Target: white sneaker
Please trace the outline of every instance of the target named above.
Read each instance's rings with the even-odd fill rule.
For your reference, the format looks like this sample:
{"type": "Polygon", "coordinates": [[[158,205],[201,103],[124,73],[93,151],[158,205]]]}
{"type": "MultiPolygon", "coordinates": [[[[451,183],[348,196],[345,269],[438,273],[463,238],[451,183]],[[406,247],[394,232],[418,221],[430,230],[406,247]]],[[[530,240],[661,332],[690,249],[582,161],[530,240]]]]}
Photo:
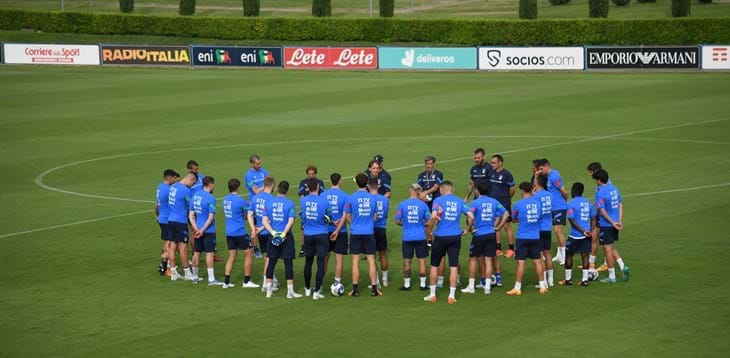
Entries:
{"type": "Polygon", "coordinates": [[[312,296],[313,300],[317,300],[324,299],[325,297],[324,295],[319,292],[314,292],[312,296]]]}
{"type": "Polygon", "coordinates": [[[242,287],[245,288],[257,288],[260,286],[252,281],[248,281],[250,282],[244,283],[243,282],[242,287]]]}
{"type": "Polygon", "coordinates": [[[302,294],[297,293],[293,291],[287,293],[287,299],[301,298],[302,296],[302,294]]]}
{"type": "Polygon", "coordinates": [[[189,275],[185,275],[184,278],[185,281],[193,281],[193,282],[197,281],[197,278],[195,276],[189,275]]]}
{"type": "Polygon", "coordinates": [[[383,287],[388,287],[389,285],[389,281],[384,279],[382,282],[383,287]]]}
{"type": "Polygon", "coordinates": [[[437,288],[443,288],[444,287],[443,283],[437,283],[437,288]]]}
{"type": "Polygon", "coordinates": [[[534,287],[534,288],[539,289],[541,288],[539,284],[536,284],[534,287]]]}
{"type": "Polygon", "coordinates": [[[554,287],[554,281],[549,281],[548,284],[549,287],[554,287]]]}
{"type": "Polygon", "coordinates": [[[475,289],[472,287],[467,287],[463,289],[461,289],[462,294],[463,293],[473,293],[471,294],[475,293],[475,289]]]}
{"type": "Polygon", "coordinates": [[[485,287],[481,284],[481,280],[475,287],[477,289],[481,289],[485,287]]]}
{"type": "Polygon", "coordinates": [[[437,302],[437,300],[436,296],[432,295],[428,294],[430,295],[424,297],[423,300],[427,302],[437,302]]]}
{"type": "Polygon", "coordinates": [[[173,270],[172,273],[171,277],[171,281],[174,281],[179,280],[184,278],[183,276],[179,274],[176,270],[173,270]]]}
{"type": "Polygon", "coordinates": [[[485,289],[484,292],[485,295],[490,295],[491,293],[491,289],[485,289]]]}
{"type": "Polygon", "coordinates": [[[235,285],[231,283],[227,284],[224,283],[221,287],[225,289],[234,287],[235,285]]]}
{"type": "Polygon", "coordinates": [[[208,281],[208,286],[221,286],[225,284],[216,280],[212,280],[214,281],[208,281]]]}
{"type": "Polygon", "coordinates": [[[269,290],[265,290],[266,294],[266,298],[271,298],[273,295],[273,291],[269,290]]]}
{"type": "Polygon", "coordinates": [[[305,288],[305,293],[303,294],[307,297],[310,297],[312,294],[312,290],[310,289],[305,288]]]}
{"type": "Polygon", "coordinates": [[[558,257],[557,255],[552,258],[552,262],[556,262],[560,261],[559,255],[558,257]]]}

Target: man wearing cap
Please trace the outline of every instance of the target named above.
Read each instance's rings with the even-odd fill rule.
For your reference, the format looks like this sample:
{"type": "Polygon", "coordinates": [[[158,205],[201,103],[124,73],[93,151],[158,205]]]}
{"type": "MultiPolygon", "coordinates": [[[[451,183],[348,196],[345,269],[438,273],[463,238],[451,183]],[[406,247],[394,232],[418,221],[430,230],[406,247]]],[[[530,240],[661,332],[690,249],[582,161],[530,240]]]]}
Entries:
{"type": "Polygon", "coordinates": [[[368,167],[364,172],[369,180],[372,176],[378,179],[379,184],[378,193],[388,198],[392,197],[391,196],[391,177],[389,173],[384,169],[382,164],[384,160],[383,155],[378,154],[369,162],[368,167]]]}
{"type": "Polygon", "coordinates": [[[436,158],[433,156],[428,156],[424,158],[425,167],[425,171],[419,174],[417,182],[422,189],[418,197],[425,202],[430,210],[432,206],[433,201],[440,196],[439,188],[441,183],[443,182],[443,174],[439,171],[435,169],[436,158]]]}

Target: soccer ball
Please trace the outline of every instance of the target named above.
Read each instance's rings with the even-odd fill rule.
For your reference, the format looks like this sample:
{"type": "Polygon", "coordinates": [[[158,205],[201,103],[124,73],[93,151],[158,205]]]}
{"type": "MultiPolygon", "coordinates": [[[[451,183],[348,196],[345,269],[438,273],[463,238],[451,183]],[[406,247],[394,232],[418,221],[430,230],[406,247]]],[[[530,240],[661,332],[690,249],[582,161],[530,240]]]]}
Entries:
{"type": "Polygon", "coordinates": [[[335,296],[342,296],[344,293],[344,286],[341,284],[343,283],[335,282],[331,285],[330,290],[332,295],[335,296]]]}
{"type": "Polygon", "coordinates": [[[589,281],[596,281],[598,278],[598,273],[593,271],[589,271],[588,278],[589,281]]]}

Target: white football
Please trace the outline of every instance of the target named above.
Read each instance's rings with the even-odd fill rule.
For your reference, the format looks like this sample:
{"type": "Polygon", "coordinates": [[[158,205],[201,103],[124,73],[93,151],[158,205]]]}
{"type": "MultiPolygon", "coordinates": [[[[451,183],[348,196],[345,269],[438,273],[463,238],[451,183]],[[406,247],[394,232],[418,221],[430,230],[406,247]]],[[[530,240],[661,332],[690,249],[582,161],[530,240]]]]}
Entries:
{"type": "Polygon", "coordinates": [[[344,285],[341,284],[343,283],[335,282],[331,285],[330,290],[332,295],[335,296],[342,296],[344,293],[344,285]]]}

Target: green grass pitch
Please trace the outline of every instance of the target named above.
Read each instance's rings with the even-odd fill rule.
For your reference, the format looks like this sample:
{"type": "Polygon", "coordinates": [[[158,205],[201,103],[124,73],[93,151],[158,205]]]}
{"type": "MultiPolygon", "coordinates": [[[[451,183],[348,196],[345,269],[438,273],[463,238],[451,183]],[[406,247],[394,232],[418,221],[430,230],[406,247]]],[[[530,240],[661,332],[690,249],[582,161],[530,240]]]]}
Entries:
{"type": "MultiPolygon", "coordinates": [[[[727,220],[730,200],[730,76],[726,73],[443,73],[251,71],[108,68],[53,68],[0,66],[0,191],[3,264],[0,279],[0,356],[252,356],[382,356],[386,357],[467,356],[723,356],[727,355],[730,289],[725,273],[728,250],[727,220]],[[158,276],[159,233],[151,211],[155,189],[165,167],[181,170],[188,159],[197,159],[203,172],[218,179],[217,197],[224,196],[226,179],[243,176],[251,153],[259,153],[275,179],[298,183],[308,162],[317,164],[321,178],[336,170],[349,177],[362,170],[374,153],[383,154],[394,181],[389,223],[391,283],[382,297],[286,300],[281,293],[267,301],[259,290],[231,289],[171,281],[158,276]],[[567,182],[584,181],[589,197],[595,188],[584,170],[589,161],[601,161],[624,194],[625,226],[618,248],[633,271],[631,282],[554,288],[545,297],[528,287],[519,299],[503,294],[514,281],[514,262],[502,258],[506,287],[494,290],[491,296],[458,294],[459,303],[447,306],[443,289],[438,304],[423,303],[419,290],[405,293],[396,290],[402,283],[399,230],[393,221],[395,207],[422,168],[423,155],[436,155],[438,167],[463,196],[474,147],[505,154],[505,165],[519,181],[529,178],[530,159],[548,157],[567,182]]],[[[294,261],[298,292],[302,290],[302,258],[294,261]]],[[[242,260],[237,261],[233,279],[240,284],[242,260]]],[[[260,283],[261,261],[257,259],[253,278],[260,283]]],[[[524,286],[535,284],[529,263],[524,286]]],[[[346,259],[344,281],[350,287],[349,266],[346,259]]],[[[466,264],[467,244],[463,244],[461,262],[466,264]]],[[[327,288],[332,281],[332,265],[325,280],[327,288]]],[[[223,278],[223,264],[216,264],[216,273],[223,278]]],[[[345,180],[347,192],[355,189],[351,180],[345,180]]],[[[218,246],[226,257],[222,232],[218,246]]]]}

